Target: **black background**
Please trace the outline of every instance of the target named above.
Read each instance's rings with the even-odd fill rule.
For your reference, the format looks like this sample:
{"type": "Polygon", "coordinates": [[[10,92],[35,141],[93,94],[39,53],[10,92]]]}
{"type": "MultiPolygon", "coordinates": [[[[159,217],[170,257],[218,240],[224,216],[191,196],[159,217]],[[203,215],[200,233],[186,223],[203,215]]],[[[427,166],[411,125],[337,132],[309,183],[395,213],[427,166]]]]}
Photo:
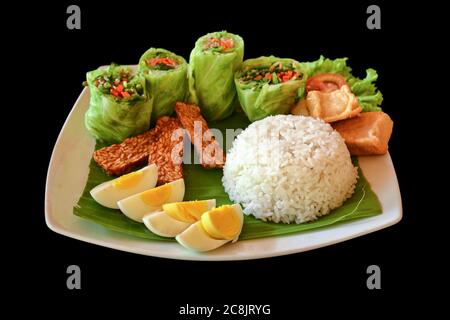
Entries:
{"type": "Polygon", "coordinates": [[[30,106],[27,119],[34,137],[25,136],[33,145],[36,152],[20,160],[34,168],[32,177],[34,185],[32,199],[23,203],[29,229],[17,266],[29,266],[36,295],[64,306],[79,306],[69,309],[74,312],[92,305],[97,311],[128,312],[144,311],[148,318],[155,319],[154,314],[164,314],[160,319],[174,319],[180,306],[188,303],[197,305],[214,304],[272,304],[272,319],[291,319],[308,311],[320,314],[329,311],[345,314],[354,313],[353,305],[363,306],[369,314],[383,313],[384,308],[398,307],[398,298],[408,297],[408,309],[420,308],[421,304],[414,302],[429,293],[427,285],[436,283],[433,277],[442,274],[444,267],[426,244],[433,235],[425,234],[424,215],[430,214],[430,203],[422,200],[433,191],[423,188],[429,176],[419,165],[424,160],[416,148],[426,140],[416,125],[422,120],[420,89],[415,78],[418,71],[411,67],[419,63],[415,56],[416,51],[427,44],[418,38],[423,21],[412,17],[408,4],[397,7],[379,2],[382,14],[382,30],[366,29],[366,8],[371,2],[347,5],[342,2],[267,2],[228,2],[176,4],[169,1],[123,2],[99,2],[95,5],[86,1],[73,2],[81,6],[82,30],[67,30],[66,25],[66,7],[74,3],[62,1],[54,4],[41,4],[17,9],[33,26],[24,31],[32,40],[32,56],[27,52],[22,61],[38,60],[37,78],[57,75],[57,80],[42,84],[37,80],[32,94],[40,101],[38,105],[30,106]],[[399,180],[404,210],[403,220],[395,226],[339,244],[295,255],[243,262],[187,262],[141,256],[92,245],[54,233],[47,228],[44,219],[44,193],[46,172],[54,143],[65,120],[80,92],[86,72],[113,61],[122,64],[134,64],[148,47],[162,47],[188,58],[196,39],[205,33],[224,29],[241,35],[245,42],[245,58],[271,54],[303,61],[317,59],[320,54],[332,58],[346,56],[356,75],[363,76],[365,68],[372,67],[379,72],[378,86],[384,96],[383,108],[395,122],[390,151],[399,180]],[[82,289],[70,291],[66,287],[66,267],[72,264],[80,265],[82,272],[82,289]],[[382,290],[366,289],[366,267],[372,264],[380,265],[382,273],[382,290]],[[411,102],[411,89],[418,92],[411,102]]]}

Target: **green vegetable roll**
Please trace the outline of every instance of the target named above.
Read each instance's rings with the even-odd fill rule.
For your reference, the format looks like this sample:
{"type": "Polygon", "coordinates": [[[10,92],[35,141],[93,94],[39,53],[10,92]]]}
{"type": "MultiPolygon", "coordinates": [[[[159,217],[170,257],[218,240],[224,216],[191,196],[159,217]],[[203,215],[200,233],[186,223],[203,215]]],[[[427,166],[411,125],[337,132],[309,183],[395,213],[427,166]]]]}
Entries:
{"type": "Polygon", "coordinates": [[[286,114],[295,103],[302,90],[304,90],[305,82],[299,63],[292,59],[286,59],[271,56],[267,57],[261,57],[244,61],[241,68],[235,75],[235,82],[240,104],[251,122],[264,118],[269,115],[286,114]]]}
{"type": "Polygon", "coordinates": [[[184,58],[164,49],[150,48],[141,57],[139,63],[139,71],[145,78],[147,91],[152,92],[153,104],[152,118],[154,122],[159,117],[165,115],[172,115],[176,101],[184,101],[187,93],[188,83],[187,75],[188,65],[184,58]]]}
{"type": "Polygon", "coordinates": [[[204,116],[211,121],[221,120],[229,116],[233,111],[238,103],[234,81],[234,74],[239,68],[243,60],[244,48],[244,43],[242,37],[223,31],[208,34],[199,38],[196,43],[190,55],[189,87],[190,101],[199,105],[204,116]]]}
{"type": "Polygon", "coordinates": [[[126,138],[143,132],[149,129],[153,102],[152,98],[148,94],[145,87],[145,81],[144,77],[136,74],[129,68],[112,64],[106,68],[101,68],[87,73],[87,84],[89,87],[91,96],[89,108],[85,115],[85,123],[86,127],[92,136],[98,140],[108,143],[118,143],[122,141],[126,138]]]}

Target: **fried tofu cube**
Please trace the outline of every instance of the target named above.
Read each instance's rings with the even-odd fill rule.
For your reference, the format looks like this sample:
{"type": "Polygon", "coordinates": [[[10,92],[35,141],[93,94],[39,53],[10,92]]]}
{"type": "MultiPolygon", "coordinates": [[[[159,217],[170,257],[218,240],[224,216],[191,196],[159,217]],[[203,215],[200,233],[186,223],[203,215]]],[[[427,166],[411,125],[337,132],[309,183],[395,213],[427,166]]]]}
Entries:
{"type": "Polygon", "coordinates": [[[332,124],[333,128],[342,136],[351,154],[356,156],[377,155],[387,154],[388,148],[388,142],[392,133],[393,126],[393,122],[387,114],[383,112],[364,112],[357,117],[336,122],[332,124]]]}

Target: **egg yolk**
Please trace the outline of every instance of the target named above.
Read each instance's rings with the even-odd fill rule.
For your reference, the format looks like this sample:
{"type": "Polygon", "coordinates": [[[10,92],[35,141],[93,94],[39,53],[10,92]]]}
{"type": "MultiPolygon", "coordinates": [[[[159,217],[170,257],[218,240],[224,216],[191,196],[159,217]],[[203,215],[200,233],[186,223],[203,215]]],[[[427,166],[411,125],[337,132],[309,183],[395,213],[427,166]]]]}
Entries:
{"type": "Polygon", "coordinates": [[[231,205],[225,205],[218,208],[213,209],[205,213],[201,217],[201,222],[202,226],[205,230],[212,238],[226,240],[231,240],[237,236],[240,230],[241,224],[238,215],[234,209],[231,205]]]}
{"type": "Polygon", "coordinates": [[[127,189],[137,185],[142,178],[144,172],[142,171],[136,171],[122,176],[116,179],[115,180],[112,184],[115,188],[120,189],[127,189]]]}
{"type": "Polygon", "coordinates": [[[208,207],[208,203],[205,199],[200,201],[192,201],[172,203],[163,205],[163,209],[168,215],[177,220],[189,223],[192,223],[198,221],[203,213],[207,211],[208,207]]]}
{"type": "Polygon", "coordinates": [[[140,196],[141,200],[148,205],[153,206],[160,206],[167,202],[167,201],[171,194],[172,190],[172,188],[170,184],[166,184],[159,187],[154,188],[141,193],[140,196]]]}
{"type": "Polygon", "coordinates": [[[183,210],[196,218],[197,222],[201,217],[208,209],[208,201],[204,200],[202,201],[194,201],[182,203],[180,203],[180,207],[184,209],[183,210]]]}

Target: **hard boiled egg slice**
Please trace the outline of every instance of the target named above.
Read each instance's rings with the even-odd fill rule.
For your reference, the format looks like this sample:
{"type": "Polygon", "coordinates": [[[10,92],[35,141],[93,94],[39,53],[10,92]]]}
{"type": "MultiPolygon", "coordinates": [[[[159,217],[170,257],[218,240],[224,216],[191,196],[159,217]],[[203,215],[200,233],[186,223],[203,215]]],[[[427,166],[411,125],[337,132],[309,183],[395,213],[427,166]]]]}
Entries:
{"type": "Polygon", "coordinates": [[[179,178],[178,180],[153,188],[118,201],[118,206],[123,213],[129,218],[138,222],[143,222],[143,217],[147,214],[153,213],[161,211],[163,204],[182,201],[184,196],[185,189],[184,180],[179,178]]]}
{"type": "Polygon", "coordinates": [[[241,206],[238,203],[233,205],[225,205],[211,210],[205,213],[201,216],[201,220],[193,224],[175,238],[179,243],[185,247],[192,250],[201,252],[213,250],[223,245],[232,240],[236,242],[242,230],[243,222],[243,214],[241,206]]]}
{"type": "Polygon", "coordinates": [[[148,214],[143,217],[143,221],[145,225],[149,230],[158,235],[164,237],[174,237],[188,228],[192,224],[188,223],[182,222],[173,218],[169,216],[163,211],[158,211],[160,212],[152,213],[148,214]]]}
{"type": "Polygon", "coordinates": [[[139,170],[124,175],[120,177],[103,183],[93,188],[90,193],[94,200],[106,207],[114,209],[119,209],[117,202],[132,195],[154,187],[155,187],[157,180],[157,167],[154,163],[139,170]]]}
{"type": "Polygon", "coordinates": [[[241,232],[242,227],[243,223],[243,214],[241,206],[238,203],[233,205],[224,205],[220,207],[216,208],[205,213],[201,217],[201,222],[204,229],[211,237],[216,239],[223,240],[233,240],[238,238],[241,232]]]}
{"type": "Polygon", "coordinates": [[[216,204],[215,199],[210,199],[208,200],[192,201],[169,203],[162,206],[163,211],[148,214],[143,217],[143,221],[147,228],[154,233],[163,237],[174,237],[182,232],[186,229],[193,223],[200,220],[202,214],[214,208],[216,204]]]}

